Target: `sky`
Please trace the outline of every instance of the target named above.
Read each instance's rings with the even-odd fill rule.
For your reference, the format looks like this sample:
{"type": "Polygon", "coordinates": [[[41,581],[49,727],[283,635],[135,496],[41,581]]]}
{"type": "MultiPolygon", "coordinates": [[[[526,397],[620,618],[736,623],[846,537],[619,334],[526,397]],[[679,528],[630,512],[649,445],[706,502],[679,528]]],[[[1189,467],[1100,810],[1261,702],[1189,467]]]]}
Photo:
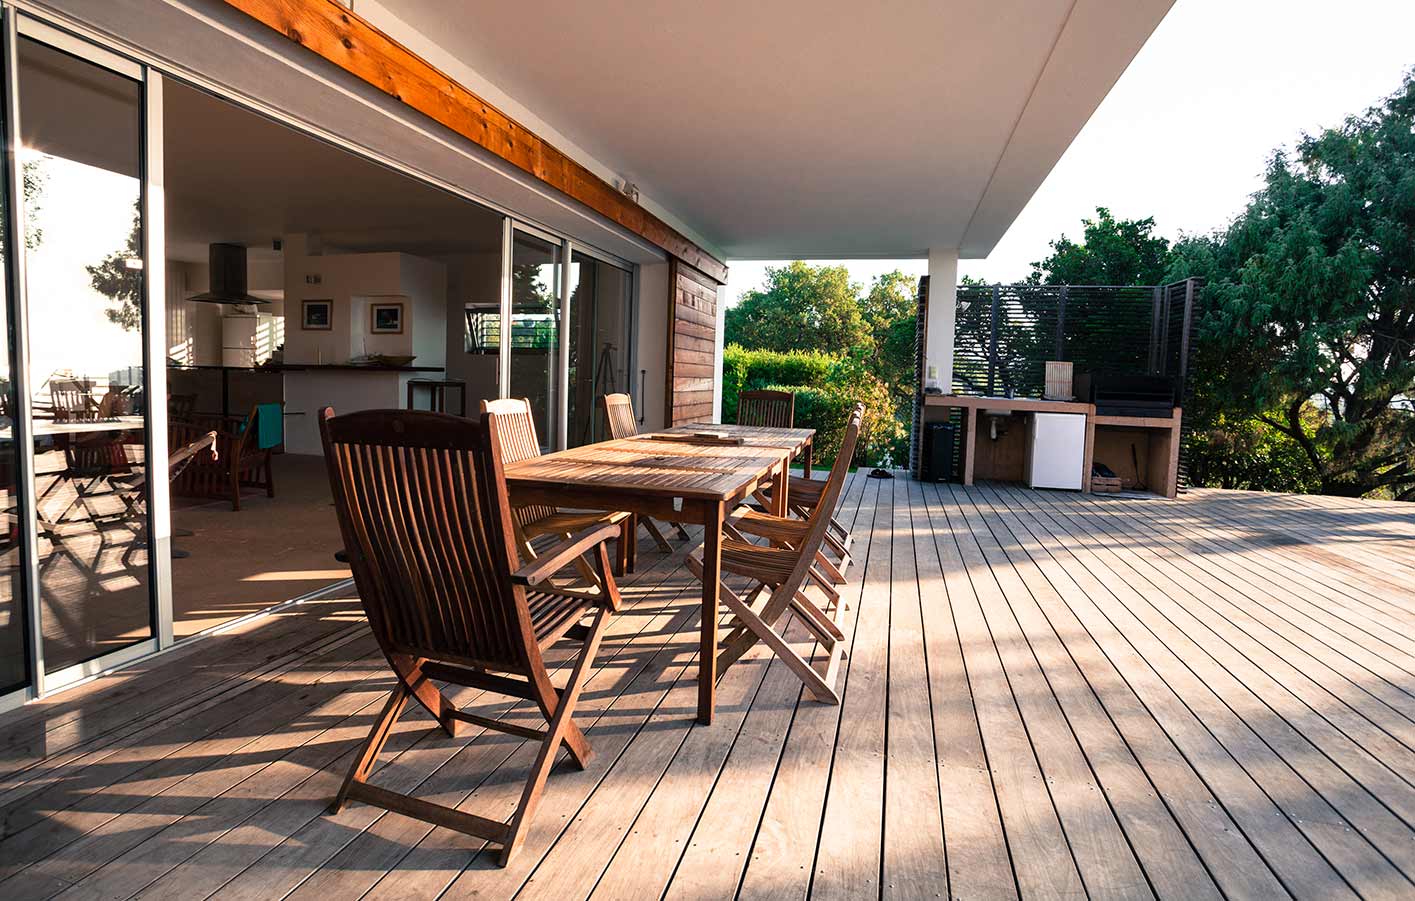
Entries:
{"type": "MultiPolygon", "coordinates": [[[[1030,263],[1046,256],[1048,243],[1064,232],[1079,241],[1082,219],[1103,205],[1122,218],[1155,217],[1157,233],[1172,239],[1183,233],[1207,232],[1226,224],[1260,185],[1265,161],[1278,146],[1291,146],[1303,133],[1334,125],[1394,92],[1415,61],[1415,0],[1178,0],[986,261],[961,260],[959,273],[990,281],[1016,281],[1030,273],[1030,263]]],[[[766,262],[730,261],[728,292],[732,301],[763,283],[766,262]]],[[[854,280],[866,284],[874,275],[899,268],[913,275],[927,272],[924,260],[846,261],[854,280]]]]}

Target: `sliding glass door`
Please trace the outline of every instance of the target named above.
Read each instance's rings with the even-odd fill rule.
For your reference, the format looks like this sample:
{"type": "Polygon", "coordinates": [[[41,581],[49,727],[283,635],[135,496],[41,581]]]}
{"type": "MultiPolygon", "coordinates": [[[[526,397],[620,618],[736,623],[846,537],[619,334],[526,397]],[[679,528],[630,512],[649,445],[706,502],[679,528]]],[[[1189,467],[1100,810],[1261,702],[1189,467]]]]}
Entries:
{"type": "MultiPolygon", "coordinates": [[[[0,242],[0,334],[4,339],[0,349],[0,567],[4,568],[0,575],[0,697],[13,696],[31,683],[29,644],[26,636],[31,624],[22,575],[27,567],[22,525],[21,477],[16,438],[17,418],[20,407],[16,383],[13,344],[15,334],[11,314],[12,259],[8,241],[0,242]]],[[[12,212],[9,190],[0,190],[0,222],[8,223],[12,212]]],[[[6,124],[7,104],[0,104],[0,129],[6,124]]]]}
{"type": "Polygon", "coordinates": [[[512,230],[509,265],[510,287],[510,328],[503,349],[509,353],[509,396],[529,400],[539,440],[544,450],[554,449],[558,445],[561,367],[561,287],[562,244],[518,226],[512,230]]]}
{"type": "Polygon", "coordinates": [[[144,88],[139,67],[100,65],[66,41],[64,50],[22,35],[16,43],[20,148],[16,155],[22,171],[26,330],[28,334],[27,390],[31,420],[31,468],[37,593],[44,674],[53,674],[76,667],[155,637],[148,548],[150,534],[147,469],[148,417],[143,199],[144,88]]]}
{"type": "Polygon", "coordinates": [[[631,393],[633,315],[633,281],[631,272],[579,250],[573,250],[570,267],[569,340],[568,445],[576,446],[605,440],[603,417],[598,413],[597,397],[612,393],[631,393]]]}

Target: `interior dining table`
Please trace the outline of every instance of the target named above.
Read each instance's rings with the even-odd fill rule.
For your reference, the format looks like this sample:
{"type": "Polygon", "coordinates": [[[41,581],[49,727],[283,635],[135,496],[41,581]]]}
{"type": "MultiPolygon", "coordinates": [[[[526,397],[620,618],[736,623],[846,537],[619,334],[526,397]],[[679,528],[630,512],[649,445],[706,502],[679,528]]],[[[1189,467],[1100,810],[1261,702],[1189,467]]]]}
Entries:
{"type": "Polygon", "coordinates": [[[701,630],[699,656],[698,722],[712,724],[717,676],[718,610],[722,534],[725,517],[739,504],[770,487],[766,498],[773,513],[786,515],[790,461],[807,452],[814,438],[814,430],[694,424],[550,453],[506,465],[505,474],[513,506],[546,505],[564,508],[615,511],[704,526],[701,630]]]}

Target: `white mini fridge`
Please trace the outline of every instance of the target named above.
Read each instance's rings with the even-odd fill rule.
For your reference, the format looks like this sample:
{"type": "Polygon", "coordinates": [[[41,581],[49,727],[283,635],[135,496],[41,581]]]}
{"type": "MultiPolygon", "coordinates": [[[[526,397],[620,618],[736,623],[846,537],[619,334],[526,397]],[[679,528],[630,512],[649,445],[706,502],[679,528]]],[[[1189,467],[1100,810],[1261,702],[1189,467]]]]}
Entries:
{"type": "Polygon", "coordinates": [[[1082,489],[1085,461],[1086,418],[1083,414],[1056,413],[1036,413],[1032,415],[1028,434],[1025,478],[1030,487],[1078,490],[1082,489]]]}

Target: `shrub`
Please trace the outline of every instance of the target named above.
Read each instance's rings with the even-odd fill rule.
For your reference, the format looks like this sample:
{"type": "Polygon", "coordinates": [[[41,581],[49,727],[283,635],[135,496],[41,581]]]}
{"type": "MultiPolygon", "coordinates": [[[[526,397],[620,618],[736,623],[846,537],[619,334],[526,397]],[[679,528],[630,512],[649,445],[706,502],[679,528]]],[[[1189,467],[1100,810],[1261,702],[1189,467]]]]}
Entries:
{"type": "Polygon", "coordinates": [[[835,357],[820,352],[798,351],[786,353],[746,349],[734,344],[724,350],[722,418],[726,423],[737,420],[738,396],[741,391],[768,389],[795,393],[795,425],[817,430],[813,453],[821,465],[829,465],[838,452],[849,415],[856,402],[866,405],[866,414],[856,452],[856,462],[873,465],[890,458],[895,466],[903,465],[907,457],[908,425],[900,419],[899,399],[891,394],[887,385],[871,372],[866,362],[858,356],[835,357]]]}
{"type": "Polygon", "coordinates": [[[1186,451],[1189,482],[1195,486],[1232,489],[1305,493],[1321,493],[1321,477],[1308,457],[1293,439],[1255,418],[1229,419],[1219,414],[1206,428],[1196,429],[1186,440],[1186,451]]]}
{"type": "Polygon", "coordinates": [[[831,356],[817,352],[797,351],[786,353],[757,350],[747,350],[735,344],[725,347],[723,359],[723,391],[722,414],[724,422],[736,421],[739,392],[746,390],[759,390],[775,385],[800,386],[818,386],[824,383],[834,360],[831,356]]]}

